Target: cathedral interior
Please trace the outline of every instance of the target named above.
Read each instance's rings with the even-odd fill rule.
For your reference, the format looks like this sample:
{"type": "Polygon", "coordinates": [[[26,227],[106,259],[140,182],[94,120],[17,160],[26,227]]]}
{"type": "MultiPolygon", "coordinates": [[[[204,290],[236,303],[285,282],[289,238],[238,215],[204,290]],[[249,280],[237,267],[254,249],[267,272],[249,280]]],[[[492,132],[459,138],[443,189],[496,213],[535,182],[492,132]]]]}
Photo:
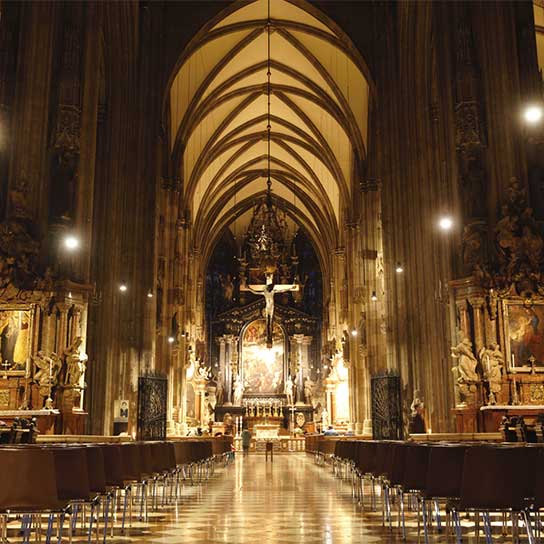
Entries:
{"type": "MultiPolygon", "coordinates": [[[[288,495],[307,517],[308,533],[280,537],[281,527],[237,524],[238,508],[200,542],[244,542],[250,536],[278,542],[383,542],[420,540],[419,511],[404,512],[403,489],[421,500],[425,541],[442,542],[439,499],[407,481],[412,449],[427,452],[446,443],[464,456],[464,483],[470,468],[479,474],[477,448],[496,461],[483,463],[490,474],[502,463],[535,467],[544,437],[544,0],[0,0],[0,473],[20,462],[32,480],[35,466],[62,459],[77,472],[76,451],[84,452],[90,467],[98,449],[107,469],[135,450],[148,469],[103,480],[118,491],[90,505],[89,544],[94,523],[106,543],[111,496],[111,536],[126,534],[125,517],[129,516],[136,542],[169,542],[187,538],[202,506],[219,519],[243,473],[253,502],[261,504],[267,493],[288,495]],[[331,506],[318,492],[325,485],[338,508],[326,541],[322,531],[331,506]],[[181,496],[195,507],[181,520],[172,509],[181,496]],[[315,510],[294,500],[297,489],[315,500],[315,510]],[[389,459],[380,470],[366,465],[365,457],[389,459]],[[268,472],[269,453],[283,475],[268,472]],[[204,498],[185,485],[188,481],[205,489],[204,498]],[[353,514],[354,500],[366,514],[353,514]]],[[[26,504],[23,490],[0,492],[0,539],[26,542],[43,518],[35,504],[26,504]],[[12,509],[32,514],[17,533],[12,509]]],[[[531,514],[511,501],[503,505],[520,513],[501,534],[494,515],[481,518],[487,542],[520,537],[533,542],[531,514]]],[[[461,502],[450,511],[457,541],[480,537],[459,512],[487,510],[460,487],[461,502]]],[[[69,496],[70,529],[78,534],[78,497],[69,496]]],[[[427,475],[436,469],[430,452],[427,475]]]]}

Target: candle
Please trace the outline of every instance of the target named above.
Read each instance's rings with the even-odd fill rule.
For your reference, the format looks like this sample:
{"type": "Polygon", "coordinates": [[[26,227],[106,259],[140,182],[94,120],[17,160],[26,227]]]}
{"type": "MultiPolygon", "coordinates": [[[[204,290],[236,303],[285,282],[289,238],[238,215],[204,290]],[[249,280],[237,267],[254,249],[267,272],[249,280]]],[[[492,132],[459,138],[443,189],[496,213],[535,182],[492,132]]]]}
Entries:
{"type": "Polygon", "coordinates": [[[512,355],[512,368],[515,368],[515,356],[513,352],[512,355]]]}

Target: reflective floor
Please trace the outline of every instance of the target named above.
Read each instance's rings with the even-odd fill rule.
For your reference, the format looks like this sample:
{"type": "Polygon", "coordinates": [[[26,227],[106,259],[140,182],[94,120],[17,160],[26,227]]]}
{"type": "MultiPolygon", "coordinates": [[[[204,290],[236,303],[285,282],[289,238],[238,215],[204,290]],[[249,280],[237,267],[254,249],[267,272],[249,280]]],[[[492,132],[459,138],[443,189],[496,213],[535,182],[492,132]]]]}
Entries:
{"type": "MultiPolygon", "coordinates": [[[[328,544],[394,542],[404,542],[396,525],[396,515],[393,511],[393,531],[383,527],[379,498],[377,511],[361,510],[352,499],[351,483],[333,477],[330,466],[317,466],[311,457],[301,454],[276,455],[273,462],[266,462],[264,455],[254,454],[244,459],[240,455],[232,465],[218,468],[210,480],[202,484],[183,486],[177,506],[165,506],[150,514],[148,523],[134,522],[132,528],[122,536],[117,525],[114,538],[108,538],[108,542],[137,544],[150,543],[213,543],[230,544],[317,543],[328,544]]],[[[414,512],[407,512],[407,543],[423,542],[423,535],[418,539],[417,518],[414,512]]],[[[463,542],[476,542],[472,522],[464,521],[463,542]]],[[[452,536],[448,539],[444,533],[432,532],[430,542],[454,542],[452,536]]],[[[511,542],[511,537],[501,537],[500,526],[494,528],[496,542],[511,542]]],[[[10,541],[20,541],[13,520],[10,541]]],[[[86,542],[84,535],[76,535],[73,542],[86,542]]]]}

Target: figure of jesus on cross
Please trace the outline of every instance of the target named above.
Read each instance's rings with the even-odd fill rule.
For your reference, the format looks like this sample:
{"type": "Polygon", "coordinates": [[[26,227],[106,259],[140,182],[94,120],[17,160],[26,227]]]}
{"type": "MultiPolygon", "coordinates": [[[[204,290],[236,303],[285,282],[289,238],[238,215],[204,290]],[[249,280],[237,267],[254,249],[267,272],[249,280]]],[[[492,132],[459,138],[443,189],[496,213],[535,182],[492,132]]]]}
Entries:
{"type": "Polygon", "coordinates": [[[298,284],[274,284],[273,279],[273,274],[267,272],[266,277],[266,283],[263,285],[256,284],[245,286],[241,286],[241,290],[249,291],[254,294],[264,296],[265,302],[266,336],[267,336],[266,345],[268,349],[271,349],[273,345],[273,328],[274,306],[274,295],[277,293],[292,291],[298,291],[299,287],[298,284]]]}

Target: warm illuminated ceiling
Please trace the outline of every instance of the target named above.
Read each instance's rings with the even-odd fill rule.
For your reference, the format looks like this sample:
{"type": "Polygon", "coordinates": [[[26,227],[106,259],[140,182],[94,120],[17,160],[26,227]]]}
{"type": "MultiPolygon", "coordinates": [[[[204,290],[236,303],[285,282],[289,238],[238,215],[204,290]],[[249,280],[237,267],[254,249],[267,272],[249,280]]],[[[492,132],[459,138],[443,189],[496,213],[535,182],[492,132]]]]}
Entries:
{"type": "MultiPolygon", "coordinates": [[[[362,61],[344,34],[302,8],[312,9],[299,0],[271,0],[271,165],[274,199],[297,224],[304,227],[320,248],[321,257],[336,247],[344,223],[350,219],[351,198],[365,155],[369,90],[362,61]]],[[[219,22],[200,32],[185,52],[171,87],[169,100],[171,153],[182,180],[185,200],[194,224],[194,246],[204,250],[226,225],[241,233],[249,216],[248,211],[256,196],[265,192],[267,160],[266,122],[267,108],[267,0],[243,1],[219,22]],[[236,229],[231,226],[237,216],[236,229]]]]}

